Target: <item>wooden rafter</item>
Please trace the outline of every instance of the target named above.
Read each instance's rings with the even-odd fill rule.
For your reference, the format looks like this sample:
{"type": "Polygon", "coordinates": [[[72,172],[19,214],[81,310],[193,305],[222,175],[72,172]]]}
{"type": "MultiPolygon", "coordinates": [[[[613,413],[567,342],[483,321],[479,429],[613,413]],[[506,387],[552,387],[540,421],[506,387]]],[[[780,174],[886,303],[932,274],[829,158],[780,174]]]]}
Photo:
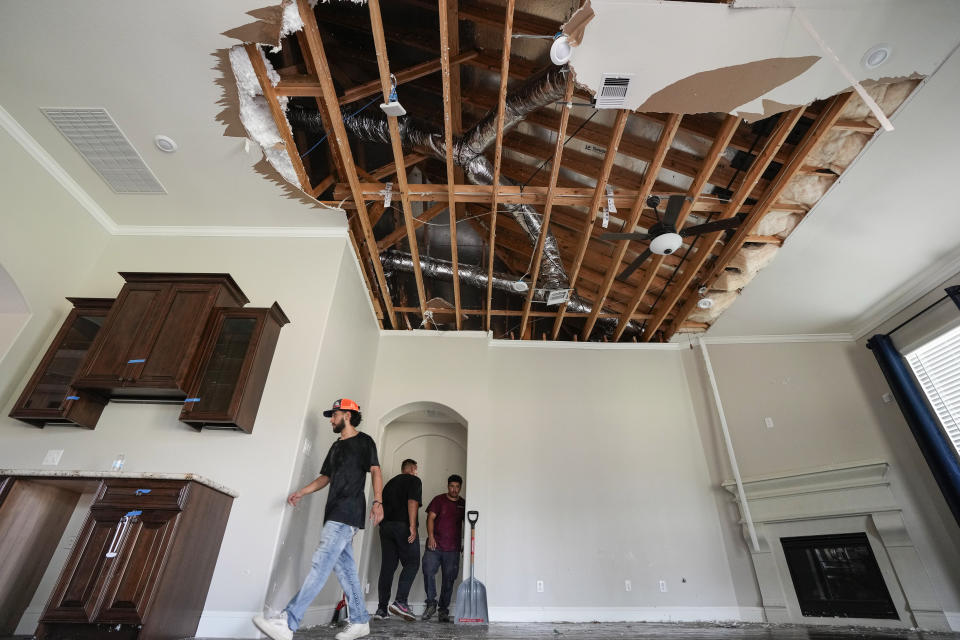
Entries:
{"type": "Polygon", "coordinates": [[[310,181],[302,162],[283,110],[278,101],[277,95],[268,77],[266,67],[259,46],[255,44],[245,44],[245,48],[261,87],[263,95],[267,102],[276,127],[283,143],[298,179],[301,188],[308,192],[311,188],[310,181]]]}
{"type": "MultiPolygon", "coordinates": [[[[774,205],[791,179],[803,164],[809,154],[830,130],[854,94],[851,92],[834,97],[824,111],[807,132],[787,163],[780,171],[761,201],[757,203],[732,238],[701,280],[701,284],[708,287],[712,285],[740,249],[753,228],[774,205]]],[[[669,339],[692,310],[696,302],[696,296],[688,295],[688,299],[674,317],[673,325],[667,332],[665,338],[669,339]]]]}
{"type": "MultiPolygon", "coordinates": [[[[497,112],[497,131],[494,150],[494,171],[492,181],[493,185],[499,185],[502,162],[503,128],[509,69],[513,19],[515,0],[508,0],[505,12],[503,43],[503,52],[497,112]]],[[[488,281],[486,293],[485,306],[488,312],[485,316],[484,326],[486,330],[490,330],[490,316],[489,312],[492,304],[494,256],[497,222],[498,192],[495,188],[492,192],[489,231],[488,281]]]]}
{"type": "MultiPolygon", "coordinates": [[[[343,162],[338,151],[333,144],[328,143],[327,147],[334,169],[328,179],[338,177],[345,178],[346,173],[343,162]]],[[[314,96],[321,119],[325,131],[332,131],[332,125],[325,104],[321,95],[314,96]]],[[[311,57],[304,55],[303,60],[308,73],[312,75],[316,75],[316,70],[311,57]]],[[[302,52],[306,52],[307,48],[304,32],[302,30],[297,32],[297,38],[302,52]]],[[[316,197],[331,185],[327,184],[321,189],[319,184],[310,194],[316,197]]],[[[325,179],[321,184],[327,180],[325,179]]]]}
{"type": "MultiPolygon", "coordinates": [[[[426,309],[426,299],[420,261],[420,257],[415,228],[413,224],[413,214],[405,170],[399,170],[396,174],[403,211],[407,239],[413,263],[413,268],[421,314],[423,316],[426,309]]],[[[379,0],[368,0],[374,42],[377,53],[381,87],[384,103],[390,102],[391,88],[391,77],[381,14],[379,0]]],[[[395,167],[404,167],[404,159],[397,117],[388,114],[387,119],[389,128],[395,167]]]]}
{"type": "MultiPolygon", "coordinates": [[[[700,196],[703,189],[717,164],[721,159],[739,124],[739,118],[728,114],[709,151],[705,157],[700,171],[687,191],[687,196],[674,227],[679,231],[683,226],[687,216],[700,196]]],[[[633,314],[649,288],[651,282],[663,261],[663,255],[653,255],[648,261],[640,284],[634,297],[627,306],[627,310],[621,317],[613,340],[618,341],[626,330],[629,317],[633,314]]]]}
{"type": "Polygon", "coordinates": [[[332,135],[343,161],[346,175],[357,210],[365,242],[382,296],[383,302],[391,327],[396,328],[397,324],[390,293],[387,285],[365,203],[360,190],[360,184],[355,167],[345,127],[340,114],[335,91],[330,75],[330,71],[316,19],[308,0],[297,0],[298,9],[304,25],[304,33],[307,46],[304,51],[304,57],[311,57],[318,76],[323,87],[323,98],[331,120],[332,135]]]}
{"type": "MultiPolygon", "coordinates": [[[[629,232],[635,229],[646,203],[646,199],[652,187],[676,133],[679,128],[682,116],[674,114],[667,120],[662,129],[655,153],[647,167],[643,179],[639,194],[624,228],[629,232]]],[[[597,319],[615,278],[620,270],[622,260],[627,251],[629,240],[621,240],[618,244],[605,280],[601,288],[599,298],[581,333],[581,340],[588,340],[597,319]]]]}
{"type": "MultiPolygon", "coordinates": [[[[613,128],[612,134],[606,148],[607,154],[601,173],[598,177],[589,207],[582,240],[578,249],[569,277],[569,287],[575,290],[577,280],[601,201],[606,198],[606,187],[608,178],[612,169],[617,151],[630,111],[625,109],[618,111],[613,128]]],[[[566,304],[560,304],[552,332],[552,338],[556,340],[560,330],[566,310],[566,304]]]]}
{"type": "Polygon", "coordinates": [[[443,91],[444,133],[447,178],[448,210],[450,225],[450,245],[453,280],[454,302],[456,314],[456,327],[460,331],[462,324],[457,238],[456,191],[453,154],[453,117],[450,54],[448,3],[452,0],[438,0],[443,91]]]}
{"type": "Polygon", "coordinates": [[[568,75],[567,84],[560,119],[552,162],[547,194],[547,201],[544,206],[544,212],[533,261],[530,268],[531,278],[531,285],[526,296],[520,328],[521,336],[525,333],[539,274],[546,237],[548,232],[553,208],[553,195],[560,169],[562,155],[565,144],[567,124],[569,119],[570,104],[575,84],[571,71],[568,75]]]}
{"type": "MultiPolygon", "coordinates": [[[[370,172],[370,175],[377,180],[381,180],[397,173],[396,162],[391,162],[375,170],[370,172]]],[[[411,153],[403,156],[403,164],[404,168],[408,169],[413,166],[426,159],[426,156],[418,153],[411,153]]]]}
{"type": "MultiPolygon", "coordinates": [[[[767,143],[755,159],[746,174],[741,188],[737,190],[717,219],[721,220],[735,216],[760,177],[764,173],[786,139],[803,114],[804,108],[798,108],[781,115],[776,127],[769,137],[767,143]]],[[[701,237],[697,253],[686,267],[683,274],[666,294],[654,311],[654,316],[647,324],[642,340],[650,341],[674,307],[683,293],[694,279],[716,243],[724,235],[723,231],[706,234],[701,237]]]]}

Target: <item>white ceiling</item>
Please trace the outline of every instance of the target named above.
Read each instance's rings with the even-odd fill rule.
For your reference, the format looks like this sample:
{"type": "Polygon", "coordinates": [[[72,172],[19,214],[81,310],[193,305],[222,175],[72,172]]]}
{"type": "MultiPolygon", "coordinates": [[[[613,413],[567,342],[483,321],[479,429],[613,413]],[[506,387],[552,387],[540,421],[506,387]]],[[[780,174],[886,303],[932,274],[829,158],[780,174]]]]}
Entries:
{"type": "Polygon", "coordinates": [[[221,108],[212,52],[237,43],[219,33],[254,20],[244,12],[270,4],[270,0],[97,0],[93,2],[65,2],[50,0],[4,0],[0,6],[3,36],[0,40],[0,105],[62,166],[118,225],[294,227],[345,227],[344,216],[288,199],[279,188],[251,169],[261,156],[255,145],[245,153],[242,139],[222,137],[224,126],[214,120],[221,108]],[[109,112],[168,191],[167,195],[115,195],[39,110],[43,107],[103,107],[109,112]],[[171,155],[157,151],[152,142],[156,134],[167,134],[179,143],[179,151],[171,155]]]}
{"type": "MultiPolygon", "coordinates": [[[[0,104],[61,165],[118,225],[143,226],[343,227],[344,217],[285,198],[282,190],[251,170],[260,152],[245,153],[241,140],[223,137],[215,116],[221,109],[212,52],[233,43],[219,33],[250,21],[244,12],[268,4],[268,0],[101,0],[84,4],[42,0],[5,0],[0,6],[4,35],[0,42],[0,104]],[[164,196],[114,195],[38,109],[51,106],[103,107],[108,110],[170,193],[164,196]],[[181,145],[176,155],[161,154],[151,143],[157,133],[169,135],[181,145]]],[[[960,56],[954,55],[895,119],[896,131],[882,134],[789,239],[772,265],[760,273],[709,333],[719,336],[733,335],[856,332],[876,312],[909,295],[919,281],[933,287],[940,272],[960,270],[960,216],[951,191],[960,162],[960,134],[956,128],[956,105],[960,104],[960,56]]]]}

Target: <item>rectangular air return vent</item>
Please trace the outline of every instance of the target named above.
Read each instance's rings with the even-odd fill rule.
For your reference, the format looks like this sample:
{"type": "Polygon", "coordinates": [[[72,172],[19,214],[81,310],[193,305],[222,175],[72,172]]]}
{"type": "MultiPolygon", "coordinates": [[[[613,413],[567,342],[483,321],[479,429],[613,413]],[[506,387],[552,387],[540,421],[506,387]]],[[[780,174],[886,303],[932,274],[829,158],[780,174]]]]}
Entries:
{"type": "Polygon", "coordinates": [[[626,100],[629,90],[632,74],[626,74],[604,73],[602,79],[600,89],[597,94],[595,107],[598,109],[618,109],[625,108],[626,100]]]}
{"type": "Polygon", "coordinates": [[[101,108],[50,108],[41,110],[86,160],[100,175],[116,194],[166,194],[165,189],[146,165],[140,155],[107,112],[101,108]]]}

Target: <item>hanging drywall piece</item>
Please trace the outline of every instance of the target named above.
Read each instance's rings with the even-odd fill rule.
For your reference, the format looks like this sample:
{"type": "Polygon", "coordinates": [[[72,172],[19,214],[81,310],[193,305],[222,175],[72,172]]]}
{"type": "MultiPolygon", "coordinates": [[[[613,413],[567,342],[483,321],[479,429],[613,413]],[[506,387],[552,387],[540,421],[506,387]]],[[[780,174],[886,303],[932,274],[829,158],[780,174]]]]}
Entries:
{"type": "Polygon", "coordinates": [[[593,17],[585,27],[580,44],[573,48],[570,63],[580,81],[596,94],[601,90],[604,75],[614,63],[618,72],[635,74],[624,108],[681,113],[722,112],[767,115],[850,90],[851,82],[824,58],[824,51],[810,36],[796,14],[801,12],[857,82],[887,81],[932,73],[954,48],[960,28],[960,4],[954,0],[916,0],[908,3],[895,0],[851,0],[841,3],[812,0],[737,0],[733,5],[722,3],[592,0],[593,17]],[[880,43],[889,44],[893,53],[872,69],[862,64],[863,57],[880,43]]]}

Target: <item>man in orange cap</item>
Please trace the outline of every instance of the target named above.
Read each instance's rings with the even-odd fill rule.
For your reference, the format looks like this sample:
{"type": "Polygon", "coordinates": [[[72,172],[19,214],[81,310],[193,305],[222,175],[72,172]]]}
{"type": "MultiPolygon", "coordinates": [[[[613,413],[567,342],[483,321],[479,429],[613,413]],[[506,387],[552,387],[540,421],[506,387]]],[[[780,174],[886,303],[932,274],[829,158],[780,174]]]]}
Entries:
{"type": "Polygon", "coordinates": [[[322,413],[329,419],[334,433],[341,437],[331,445],[317,478],[288,497],[287,502],[295,507],[302,497],[329,486],[321,540],[313,556],[311,570],[299,591],[277,617],[254,616],[253,623],[272,640],[290,640],[300,625],[307,608],[322,589],[331,571],[335,572],[348,601],[350,624],[344,631],[336,635],[337,640],[352,640],[369,635],[369,621],[352,547],[352,539],[357,530],[364,527],[365,500],[364,489],[367,472],[371,474],[375,500],[369,516],[375,526],[383,519],[382,493],[383,485],[375,442],[370,436],[357,430],[362,418],[359,405],[351,399],[342,398],[336,401],[331,409],[322,413]]]}

